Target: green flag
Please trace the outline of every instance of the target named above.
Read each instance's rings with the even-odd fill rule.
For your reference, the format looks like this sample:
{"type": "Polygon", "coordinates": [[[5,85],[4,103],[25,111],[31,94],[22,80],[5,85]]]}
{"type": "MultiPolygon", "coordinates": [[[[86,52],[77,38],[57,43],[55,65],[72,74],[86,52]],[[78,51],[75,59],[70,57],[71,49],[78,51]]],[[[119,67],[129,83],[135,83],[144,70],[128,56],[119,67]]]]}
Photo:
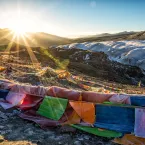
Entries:
{"type": "Polygon", "coordinates": [[[109,137],[107,138],[116,137],[121,137],[122,135],[123,134],[115,131],[114,131],[102,129],[96,128],[85,126],[76,125],[72,124],[71,126],[86,132],[96,135],[104,137],[109,137]]]}
{"type": "Polygon", "coordinates": [[[61,118],[64,113],[68,103],[68,99],[57,98],[55,97],[46,96],[44,99],[37,112],[39,114],[50,119],[57,120],[59,120],[61,118]]]}

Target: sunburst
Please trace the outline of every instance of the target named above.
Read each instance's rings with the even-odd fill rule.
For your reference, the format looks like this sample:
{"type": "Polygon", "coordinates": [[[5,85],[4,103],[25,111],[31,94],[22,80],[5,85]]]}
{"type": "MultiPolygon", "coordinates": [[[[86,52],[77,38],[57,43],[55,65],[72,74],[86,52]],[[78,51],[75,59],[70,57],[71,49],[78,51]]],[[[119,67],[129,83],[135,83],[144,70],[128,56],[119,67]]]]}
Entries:
{"type": "Polygon", "coordinates": [[[27,30],[28,29],[26,23],[28,22],[24,22],[22,19],[18,19],[14,22],[13,23],[12,30],[15,34],[17,37],[24,36],[27,30]]]}

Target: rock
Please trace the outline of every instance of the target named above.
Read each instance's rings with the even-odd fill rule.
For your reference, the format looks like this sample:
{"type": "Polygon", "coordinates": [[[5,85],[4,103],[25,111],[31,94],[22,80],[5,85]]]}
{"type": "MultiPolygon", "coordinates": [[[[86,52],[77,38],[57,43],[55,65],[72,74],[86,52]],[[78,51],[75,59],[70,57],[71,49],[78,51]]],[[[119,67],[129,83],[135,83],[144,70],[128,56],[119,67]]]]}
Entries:
{"type": "Polygon", "coordinates": [[[4,140],[4,137],[0,135],[0,142],[1,144],[4,140]]]}
{"type": "Polygon", "coordinates": [[[0,111],[0,118],[4,119],[8,119],[8,118],[5,113],[4,113],[0,111]]]}
{"type": "Polygon", "coordinates": [[[90,137],[85,135],[84,138],[84,139],[89,140],[90,138],[90,137]]]}
{"type": "Polygon", "coordinates": [[[79,141],[83,141],[85,139],[81,138],[78,138],[79,141]]]}
{"type": "Polygon", "coordinates": [[[49,138],[53,140],[55,139],[57,142],[59,139],[59,137],[57,137],[54,135],[50,136],[49,138]]]}
{"type": "Polygon", "coordinates": [[[14,116],[13,113],[6,113],[6,116],[9,117],[9,118],[14,116]]]}
{"type": "Polygon", "coordinates": [[[31,128],[29,128],[25,130],[24,133],[28,134],[29,135],[33,135],[34,133],[31,128]]]}
{"type": "Polygon", "coordinates": [[[82,145],[80,141],[76,141],[75,140],[74,145],[82,145]]]}
{"type": "Polygon", "coordinates": [[[33,135],[35,133],[32,131],[28,131],[29,136],[30,135],[33,135]]]}
{"type": "Polygon", "coordinates": [[[5,126],[1,126],[0,124],[0,129],[4,129],[5,126]]]}
{"type": "Polygon", "coordinates": [[[19,115],[21,112],[18,110],[13,110],[13,115],[19,115]]]}
{"type": "Polygon", "coordinates": [[[64,144],[62,142],[58,142],[59,145],[60,145],[64,144]]]}
{"type": "Polygon", "coordinates": [[[98,145],[105,145],[102,141],[98,141],[97,144],[98,145]]]}
{"type": "Polygon", "coordinates": [[[76,131],[76,129],[70,126],[66,125],[67,126],[63,126],[57,131],[60,133],[75,133],[76,131]]]}
{"type": "Polygon", "coordinates": [[[8,133],[12,132],[12,130],[2,130],[4,131],[0,131],[0,134],[3,135],[7,134],[8,133]]]}

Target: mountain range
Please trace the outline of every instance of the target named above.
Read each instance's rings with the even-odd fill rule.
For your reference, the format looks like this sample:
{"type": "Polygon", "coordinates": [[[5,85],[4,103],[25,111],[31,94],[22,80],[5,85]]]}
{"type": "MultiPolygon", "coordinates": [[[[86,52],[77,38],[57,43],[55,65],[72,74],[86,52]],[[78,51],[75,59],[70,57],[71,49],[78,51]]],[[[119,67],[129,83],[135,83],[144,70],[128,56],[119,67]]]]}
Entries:
{"type": "Polygon", "coordinates": [[[113,41],[130,40],[135,40],[133,39],[140,40],[145,40],[145,31],[137,32],[132,31],[130,32],[126,31],[112,34],[108,33],[97,34],[95,35],[85,36],[77,38],[66,38],[50,34],[42,32],[30,33],[26,33],[25,40],[21,37],[20,36],[18,41],[17,37],[13,38],[14,34],[15,33],[12,33],[10,29],[0,29],[0,45],[7,45],[12,42],[14,43],[18,43],[21,45],[23,45],[33,47],[44,47],[48,48],[49,46],[56,45],[66,44],[75,43],[89,42],[96,41],[100,42],[101,41],[113,41]]]}

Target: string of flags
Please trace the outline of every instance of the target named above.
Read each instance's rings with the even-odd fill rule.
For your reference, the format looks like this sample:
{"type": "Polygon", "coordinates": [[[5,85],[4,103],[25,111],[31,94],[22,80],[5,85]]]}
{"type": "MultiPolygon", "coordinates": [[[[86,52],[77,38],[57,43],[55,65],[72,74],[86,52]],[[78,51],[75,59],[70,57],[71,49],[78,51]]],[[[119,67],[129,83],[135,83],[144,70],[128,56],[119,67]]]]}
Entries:
{"type": "Polygon", "coordinates": [[[16,85],[11,82],[7,82],[1,81],[0,86],[0,99],[1,97],[0,105],[6,110],[13,107],[23,111],[18,115],[22,118],[34,122],[43,128],[59,126],[65,125],[69,125],[78,129],[92,134],[109,138],[114,138],[113,142],[128,145],[130,141],[132,144],[145,142],[145,108],[145,96],[133,95],[110,93],[98,93],[90,91],[82,91],[71,90],[59,87],[53,86],[48,88],[29,86],[16,85]]]}

